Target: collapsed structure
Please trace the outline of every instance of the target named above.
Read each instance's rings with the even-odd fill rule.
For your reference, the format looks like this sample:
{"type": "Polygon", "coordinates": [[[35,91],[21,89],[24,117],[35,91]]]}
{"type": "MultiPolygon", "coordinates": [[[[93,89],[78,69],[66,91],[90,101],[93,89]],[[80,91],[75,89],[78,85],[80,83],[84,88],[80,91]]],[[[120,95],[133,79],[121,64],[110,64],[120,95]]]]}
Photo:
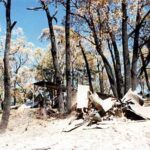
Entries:
{"type": "MultiPolygon", "coordinates": [[[[89,89],[89,86],[85,85],[80,85],[79,83],[78,87],[77,92],[73,93],[72,110],[74,111],[75,109],[76,114],[74,118],[70,123],[66,130],[64,131],[70,131],[86,123],[89,125],[96,124],[102,122],[111,120],[115,120],[117,118],[125,118],[135,120],[146,120],[150,119],[150,107],[144,105],[144,99],[138,94],[130,89],[124,96],[121,100],[118,99],[110,95],[106,95],[94,92],[93,94],[89,89]],[[78,123],[74,125],[72,125],[72,124],[75,120],[79,120],[77,121],[78,123]]],[[[44,97],[40,98],[38,98],[39,94],[34,100],[34,104],[37,100],[38,101],[41,107],[40,106],[41,111],[41,115],[43,115],[46,119],[46,115],[53,116],[57,116],[59,113],[55,107],[54,107],[57,101],[57,97],[52,99],[52,103],[48,103],[48,104],[45,108],[46,100],[42,100],[44,99],[44,97]],[[43,101],[45,101],[41,104],[40,102],[43,101]]],[[[50,88],[54,93],[57,88],[56,84],[51,83],[42,81],[42,82],[35,83],[34,86],[50,88]]],[[[63,90],[65,93],[65,86],[63,90]]]]}
{"type": "MultiPolygon", "coordinates": [[[[72,130],[77,128],[84,124],[86,122],[88,122],[88,126],[92,124],[96,124],[100,122],[102,122],[106,120],[112,120],[116,118],[121,118],[123,117],[128,119],[137,120],[145,120],[150,119],[150,107],[148,107],[144,106],[144,101],[142,97],[135,92],[134,92],[130,89],[121,100],[116,99],[118,98],[113,97],[109,97],[105,99],[100,98],[96,92],[92,93],[88,90],[90,88],[89,87],[84,85],[80,85],[78,86],[77,99],[77,114],[75,119],[73,120],[82,119],[81,122],[77,123],[78,124],[71,125],[64,130],[66,132],[72,131],[72,130]]],[[[70,124],[72,124],[73,121],[72,120],[70,124]]]]}
{"type": "Polygon", "coordinates": [[[119,109],[120,107],[125,114],[127,112],[125,111],[130,111],[134,113],[140,117],[144,119],[149,119],[150,117],[147,112],[147,114],[144,114],[144,111],[148,111],[149,109],[149,107],[147,107],[143,106],[144,102],[143,98],[135,92],[134,92],[130,89],[121,100],[116,99],[118,98],[111,97],[104,99],[100,98],[96,92],[92,93],[89,91],[88,90],[88,86],[83,85],[79,85],[78,87],[77,100],[77,109],[82,109],[86,108],[90,110],[92,108],[101,113],[105,114],[109,111],[114,109],[114,112],[117,108],[119,109]],[[140,112],[136,110],[141,110],[140,112]]]}

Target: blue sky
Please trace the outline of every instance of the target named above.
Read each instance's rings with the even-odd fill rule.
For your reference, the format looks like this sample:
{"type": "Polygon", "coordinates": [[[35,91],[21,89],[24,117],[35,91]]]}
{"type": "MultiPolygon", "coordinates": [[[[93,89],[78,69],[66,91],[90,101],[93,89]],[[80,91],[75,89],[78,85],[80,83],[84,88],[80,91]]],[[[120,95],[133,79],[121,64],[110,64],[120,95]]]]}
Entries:
{"type": "MultiPolygon", "coordinates": [[[[37,1],[39,0],[12,0],[12,9],[11,13],[12,21],[17,21],[16,27],[21,27],[23,30],[25,34],[27,41],[31,42],[35,44],[35,46],[43,47],[43,45],[38,38],[43,28],[44,28],[48,27],[47,20],[46,16],[44,11],[41,10],[37,11],[30,11],[25,8],[29,7],[40,6],[40,3],[37,1]]],[[[0,3],[0,25],[2,29],[2,31],[0,34],[3,34],[5,31],[5,24],[6,26],[5,19],[5,11],[4,7],[2,3],[0,3]]],[[[58,19],[57,25],[61,25],[61,23],[62,19],[65,14],[64,8],[60,7],[59,8],[57,16],[57,21],[58,19]]],[[[55,10],[53,6],[49,6],[51,14],[52,14],[56,11],[55,10]]]]}

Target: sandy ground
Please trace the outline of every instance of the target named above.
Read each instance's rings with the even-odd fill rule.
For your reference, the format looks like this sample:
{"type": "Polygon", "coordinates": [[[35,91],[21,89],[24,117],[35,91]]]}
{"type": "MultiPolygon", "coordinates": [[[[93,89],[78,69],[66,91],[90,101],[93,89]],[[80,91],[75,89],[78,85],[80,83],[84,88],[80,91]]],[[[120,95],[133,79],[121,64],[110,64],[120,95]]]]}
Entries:
{"type": "Polygon", "coordinates": [[[102,124],[102,129],[88,129],[84,126],[70,132],[61,132],[68,124],[71,118],[63,119],[55,120],[57,119],[52,118],[47,121],[40,120],[34,118],[34,114],[29,111],[20,112],[12,111],[10,121],[8,129],[6,133],[0,135],[0,150],[101,150],[99,149],[106,150],[150,150],[150,121],[134,121],[124,120],[110,121],[102,124]]]}

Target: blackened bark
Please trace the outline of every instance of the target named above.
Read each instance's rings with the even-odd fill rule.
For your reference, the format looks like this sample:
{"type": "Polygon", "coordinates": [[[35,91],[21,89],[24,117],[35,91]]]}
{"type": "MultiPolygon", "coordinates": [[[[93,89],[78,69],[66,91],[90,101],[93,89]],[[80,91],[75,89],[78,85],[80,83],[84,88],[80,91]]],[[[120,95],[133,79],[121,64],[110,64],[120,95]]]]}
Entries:
{"type": "Polygon", "coordinates": [[[96,49],[97,51],[100,55],[103,61],[104,65],[105,68],[107,73],[111,88],[113,93],[115,97],[118,97],[117,91],[117,87],[115,79],[113,73],[111,66],[108,61],[104,54],[103,54],[100,43],[99,42],[99,41],[95,27],[93,20],[93,18],[90,18],[91,23],[90,21],[89,25],[93,33],[93,35],[94,41],[96,45],[96,49]]]}
{"type": "Polygon", "coordinates": [[[62,84],[62,78],[59,65],[58,63],[57,54],[57,50],[55,36],[53,26],[53,22],[52,24],[53,17],[51,15],[47,5],[46,6],[45,2],[41,1],[41,4],[46,14],[48,23],[50,36],[51,44],[51,52],[53,60],[53,64],[55,71],[56,83],[58,87],[57,96],[58,96],[59,104],[59,109],[60,113],[64,113],[64,103],[63,99],[62,84]]]}
{"type": "Polygon", "coordinates": [[[123,86],[124,86],[123,83],[123,77],[121,72],[121,68],[120,57],[119,52],[116,41],[114,34],[111,32],[109,32],[109,34],[111,38],[112,43],[114,51],[115,60],[114,71],[115,69],[116,79],[117,86],[118,98],[122,99],[120,98],[122,98],[124,94],[123,89],[124,91],[123,86]]]}
{"type": "Polygon", "coordinates": [[[82,54],[84,59],[86,68],[89,81],[89,83],[90,89],[92,93],[94,92],[92,83],[92,79],[90,70],[88,61],[83,47],[81,43],[81,42],[80,40],[79,45],[81,49],[82,54]]]}
{"type": "Polygon", "coordinates": [[[114,68],[115,71],[116,65],[115,58],[113,52],[112,47],[110,43],[109,39],[107,40],[108,46],[108,48],[110,52],[113,64],[114,68]]]}
{"type": "MultiPolygon", "coordinates": [[[[103,66],[101,72],[100,70],[99,61],[97,65],[97,66],[99,73],[99,77],[100,91],[102,93],[104,93],[104,88],[103,75],[103,70],[104,70],[103,66]]],[[[102,29],[102,25],[101,21],[102,23],[101,19],[100,10],[99,12],[100,8],[98,7],[96,11],[97,11],[98,21],[99,34],[99,38],[102,38],[102,31],[101,33],[102,29]]],[[[102,43],[100,40],[100,45],[98,46],[102,47],[102,43]]]]}
{"type": "Polygon", "coordinates": [[[139,7],[139,2],[138,4],[137,12],[136,21],[135,33],[134,38],[133,52],[132,61],[131,74],[132,86],[132,90],[135,90],[137,86],[138,82],[137,75],[137,64],[139,56],[139,42],[140,26],[140,13],[141,11],[139,7]]]}
{"type": "Polygon", "coordinates": [[[122,14],[123,12],[122,21],[122,39],[123,51],[124,67],[124,72],[125,82],[124,80],[125,85],[125,89],[124,93],[125,93],[130,89],[131,85],[131,77],[130,64],[130,60],[128,46],[128,41],[127,26],[127,0],[122,0],[122,14]]]}
{"type": "Polygon", "coordinates": [[[16,105],[16,81],[15,79],[14,86],[14,96],[13,94],[14,103],[12,104],[16,105]]]}
{"type": "Polygon", "coordinates": [[[10,110],[11,96],[10,90],[11,90],[10,73],[10,71],[9,56],[11,41],[11,34],[12,30],[16,23],[15,21],[12,25],[11,22],[11,0],[7,0],[6,4],[5,8],[6,6],[6,39],[5,43],[4,60],[4,96],[3,111],[0,127],[1,129],[5,130],[7,128],[10,114],[10,110]]]}
{"type": "Polygon", "coordinates": [[[98,51],[101,56],[106,70],[110,84],[112,91],[115,97],[118,97],[117,88],[116,82],[114,77],[112,69],[107,59],[104,55],[102,51],[100,50],[98,51]]]}
{"type": "MultiPolygon", "coordinates": [[[[144,70],[150,62],[150,51],[149,49],[149,53],[145,59],[144,59],[142,67],[140,68],[138,77],[142,75],[144,71],[144,70]]],[[[142,54],[142,53],[141,52],[141,54],[142,54]]]]}
{"type": "Polygon", "coordinates": [[[74,89],[75,86],[75,82],[74,84],[75,80],[75,75],[74,70],[75,72],[73,65],[73,61],[71,64],[72,76],[72,86],[74,89]]]}
{"type": "Polygon", "coordinates": [[[142,62],[143,70],[145,77],[147,87],[150,92],[150,84],[148,74],[147,72],[145,63],[143,54],[142,53],[141,51],[141,58],[142,62]]]}
{"type": "MultiPolygon", "coordinates": [[[[111,66],[108,61],[104,54],[103,54],[101,46],[101,41],[98,37],[99,31],[97,33],[93,19],[92,14],[90,11],[90,9],[88,9],[89,14],[88,12],[88,14],[90,18],[86,17],[86,15],[82,16],[83,15],[76,15],[79,17],[85,20],[92,32],[94,40],[95,46],[97,51],[101,57],[103,61],[104,65],[105,68],[107,73],[110,85],[112,91],[114,96],[117,97],[118,97],[117,91],[117,87],[113,72],[111,66]]],[[[74,15],[76,14],[72,13],[70,14],[74,15]]],[[[91,2],[90,0],[89,4],[91,2]]],[[[90,4],[89,5],[90,7],[90,4]]]]}
{"type": "Polygon", "coordinates": [[[66,80],[67,96],[67,112],[70,112],[71,110],[72,94],[71,78],[71,56],[70,41],[70,0],[67,0],[66,5],[66,17],[65,26],[66,42],[66,80]]]}
{"type": "Polygon", "coordinates": [[[104,91],[104,86],[103,77],[103,73],[104,67],[102,66],[100,71],[100,64],[97,59],[97,67],[99,74],[99,79],[100,91],[103,95],[104,91]]]}

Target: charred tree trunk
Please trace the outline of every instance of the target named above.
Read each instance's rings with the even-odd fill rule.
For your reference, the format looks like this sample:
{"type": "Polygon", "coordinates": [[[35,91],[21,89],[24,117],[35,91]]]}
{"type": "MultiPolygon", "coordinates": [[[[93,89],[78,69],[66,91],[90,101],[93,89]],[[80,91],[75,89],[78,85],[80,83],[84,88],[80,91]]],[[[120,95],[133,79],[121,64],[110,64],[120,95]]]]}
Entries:
{"type": "Polygon", "coordinates": [[[14,101],[14,105],[16,105],[16,82],[17,78],[14,83],[14,91],[13,95],[14,93],[13,97],[14,101]]]}
{"type": "Polygon", "coordinates": [[[107,39],[108,46],[111,56],[114,69],[115,71],[116,66],[114,54],[112,49],[112,45],[110,43],[109,39],[107,39]]]}
{"type": "Polygon", "coordinates": [[[83,47],[81,43],[81,42],[80,40],[79,45],[81,49],[82,54],[84,59],[87,72],[88,76],[90,89],[92,93],[94,92],[92,83],[92,79],[90,70],[87,58],[83,47]]]}
{"type": "Polygon", "coordinates": [[[146,84],[149,91],[150,91],[150,84],[147,71],[146,68],[146,67],[143,54],[142,53],[141,51],[141,58],[142,62],[143,70],[145,77],[146,84]]]}
{"type": "MultiPolygon", "coordinates": [[[[103,72],[104,68],[103,66],[101,72],[100,70],[100,66],[98,65],[100,65],[97,59],[98,64],[97,62],[97,66],[99,73],[99,77],[100,91],[102,93],[104,93],[104,87],[103,76],[103,72]]],[[[102,31],[101,33],[102,29],[102,24],[100,12],[100,10],[99,12],[100,8],[97,8],[96,12],[97,11],[98,20],[99,34],[99,38],[102,38],[102,31]]],[[[102,42],[100,42],[100,47],[102,47],[102,42]]]]}
{"type": "Polygon", "coordinates": [[[11,0],[7,0],[6,4],[5,2],[6,14],[6,38],[5,43],[4,60],[4,96],[3,111],[0,127],[1,129],[5,130],[7,128],[10,114],[10,110],[11,96],[10,90],[11,90],[10,73],[10,71],[9,56],[11,41],[11,34],[12,30],[16,23],[15,21],[12,25],[11,22],[11,0]]]}
{"type": "Polygon", "coordinates": [[[99,79],[100,91],[103,95],[104,91],[104,86],[103,77],[103,73],[104,67],[102,66],[100,71],[100,64],[97,59],[97,67],[99,74],[99,79]]]}
{"type": "Polygon", "coordinates": [[[115,79],[113,73],[112,69],[107,59],[101,51],[100,50],[98,51],[101,56],[106,70],[108,77],[110,83],[111,89],[115,97],[118,97],[117,88],[115,87],[117,87],[115,79]]]}
{"type": "MultiPolygon", "coordinates": [[[[116,40],[114,35],[111,31],[109,27],[108,21],[106,24],[106,27],[107,25],[109,32],[110,30],[109,34],[111,38],[112,43],[114,50],[114,56],[113,53],[111,50],[110,45],[108,40],[108,45],[112,58],[115,72],[116,82],[117,90],[118,98],[120,98],[120,100],[123,96],[123,78],[121,72],[121,66],[119,54],[119,49],[118,51],[116,40]]],[[[99,10],[98,8],[97,12],[99,23],[99,30],[100,28],[100,31],[102,26],[101,21],[102,23],[99,10]]],[[[109,21],[108,17],[109,19],[109,8],[107,13],[106,11],[107,18],[109,21]]],[[[101,31],[100,33],[100,38],[101,36],[101,31]]]]}
{"type": "Polygon", "coordinates": [[[75,82],[74,84],[75,80],[75,72],[74,74],[75,71],[73,65],[73,61],[71,64],[72,76],[72,86],[74,90],[75,84],[75,82]]]}
{"type": "Polygon", "coordinates": [[[103,53],[101,47],[101,43],[100,45],[99,41],[95,27],[92,16],[90,19],[90,23],[89,21],[88,23],[93,33],[93,36],[96,47],[97,52],[99,53],[103,61],[104,65],[105,68],[107,73],[110,85],[113,93],[115,97],[118,97],[117,91],[117,87],[115,79],[113,73],[111,66],[108,61],[104,54],[103,53]]]}
{"type": "Polygon", "coordinates": [[[20,67],[18,67],[18,68],[15,72],[16,75],[14,83],[14,88],[13,86],[14,89],[13,91],[14,93],[13,92],[14,96],[13,94],[14,104],[15,106],[17,101],[16,96],[16,92],[17,80],[18,80],[17,75],[20,67]]]}
{"type": "MultiPolygon", "coordinates": [[[[118,97],[117,91],[117,87],[114,75],[110,64],[109,63],[109,62],[103,53],[101,45],[101,40],[99,39],[99,35],[98,37],[100,31],[97,32],[96,29],[93,18],[92,13],[91,14],[90,9],[86,9],[88,10],[89,19],[85,14],[84,16],[78,15],[77,16],[85,20],[89,27],[92,32],[94,40],[94,44],[96,48],[97,51],[101,57],[103,61],[104,65],[105,68],[107,73],[110,85],[112,91],[114,96],[117,97],[118,97]]],[[[91,1],[89,1],[89,6],[91,6],[91,1]]],[[[70,13],[73,15],[74,15],[74,13],[70,13]]]]}
{"type": "MultiPolygon", "coordinates": [[[[143,60],[143,64],[139,71],[139,75],[137,76],[141,76],[143,73],[145,69],[150,62],[150,50],[149,48],[149,53],[145,59],[143,60]]],[[[142,56],[142,52],[140,50],[141,54],[142,56]]]]}
{"type": "Polygon", "coordinates": [[[64,113],[64,103],[63,99],[62,84],[62,78],[59,65],[58,63],[57,54],[57,50],[55,36],[53,26],[52,20],[53,22],[54,17],[52,17],[49,10],[47,4],[46,6],[45,2],[41,1],[42,6],[46,14],[48,23],[50,36],[51,44],[51,52],[53,60],[53,65],[55,70],[56,84],[58,88],[57,94],[59,102],[59,109],[60,113],[64,113]]]}
{"type": "Polygon", "coordinates": [[[136,22],[135,32],[134,39],[133,51],[132,64],[131,73],[131,77],[132,83],[131,81],[132,85],[132,90],[135,90],[137,86],[138,82],[137,75],[137,63],[139,56],[139,42],[140,26],[140,11],[141,13],[139,6],[139,2],[138,5],[137,11],[136,22]]]}
{"type": "Polygon", "coordinates": [[[116,79],[117,87],[118,97],[121,99],[122,98],[124,94],[123,89],[124,91],[123,86],[123,79],[121,71],[121,67],[120,58],[119,52],[115,38],[114,34],[112,32],[108,33],[110,34],[111,39],[114,51],[115,60],[114,71],[115,69],[116,79]]]}
{"type": "Polygon", "coordinates": [[[130,89],[131,85],[131,77],[130,64],[130,60],[128,46],[128,41],[127,26],[127,0],[122,0],[122,14],[123,12],[122,21],[122,39],[123,51],[124,67],[124,74],[125,80],[124,85],[125,83],[125,89],[124,93],[125,93],[130,89]]]}
{"type": "Polygon", "coordinates": [[[67,96],[67,112],[70,112],[71,110],[72,94],[71,78],[71,56],[70,41],[70,0],[67,0],[66,5],[66,19],[65,26],[66,42],[66,80],[67,96]]]}

